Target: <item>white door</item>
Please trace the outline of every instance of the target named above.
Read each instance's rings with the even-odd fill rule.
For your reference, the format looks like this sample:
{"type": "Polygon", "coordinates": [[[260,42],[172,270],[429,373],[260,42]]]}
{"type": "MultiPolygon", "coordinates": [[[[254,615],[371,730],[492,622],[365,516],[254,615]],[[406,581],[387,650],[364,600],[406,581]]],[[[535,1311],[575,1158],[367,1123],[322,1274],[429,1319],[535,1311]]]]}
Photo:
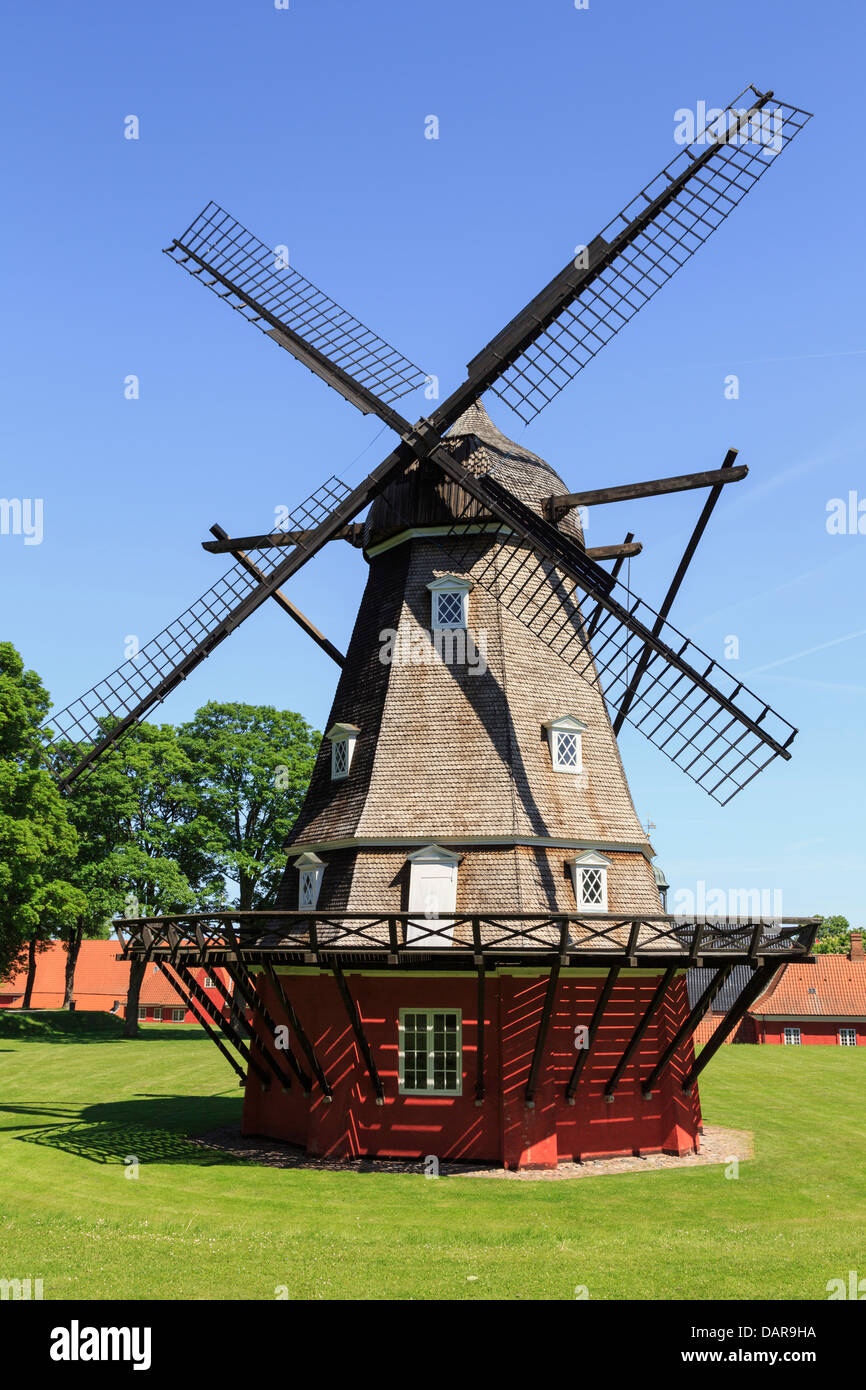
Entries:
{"type": "Polygon", "coordinates": [[[409,895],[409,911],[419,913],[418,919],[407,923],[406,946],[446,948],[452,944],[453,920],[443,919],[443,913],[456,911],[457,863],[416,862],[411,864],[409,895]],[[437,929],[433,931],[434,921],[437,929]]]}

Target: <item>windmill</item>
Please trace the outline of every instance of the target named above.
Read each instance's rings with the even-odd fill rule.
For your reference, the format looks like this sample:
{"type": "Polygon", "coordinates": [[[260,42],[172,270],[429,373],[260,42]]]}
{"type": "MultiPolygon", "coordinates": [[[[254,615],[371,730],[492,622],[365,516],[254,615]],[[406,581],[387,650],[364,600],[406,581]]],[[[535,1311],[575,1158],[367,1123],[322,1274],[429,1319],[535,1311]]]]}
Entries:
{"type": "MultiPolygon", "coordinates": [[[[638,978],[630,986],[636,1025],[603,1089],[606,1103],[652,1041],[654,1065],[634,1082],[645,1099],[665,1092],[654,1130],[677,1149],[698,1142],[695,1076],[724,1038],[713,1039],[697,1065],[686,1057],[692,1033],[737,961],[748,960],[761,987],[780,959],[809,952],[812,924],[798,921],[766,945],[760,923],[735,923],[730,930],[673,924],[661,909],[647,835],[634,813],[614,737],[627,721],[718,802],[725,805],[776,757],[788,760],[796,729],[668,622],[670,609],[723,489],[747,475],[731,449],[718,469],[574,493],[543,461],[500,433],[480,402],[492,390],[528,425],[691,257],[745,196],[810,117],[751,86],[654,179],[469,362],[465,380],[428,415],[411,424],[395,404],[429,380],[423,371],[314,286],[213,202],[207,206],[165,253],[363,413],[376,415],[398,438],[389,455],[355,488],[332,476],[274,532],[234,538],[217,526],[205,549],[234,556],[235,567],[133,658],[50,721],[68,759],[60,778],[69,787],[270,597],[343,668],[329,728],[291,844],[300,857],[288,870],[274,914],[141,921],[134,944],[191,988],[187,959],[225,964],[252,1020],[208,1007],[209,1020],[248,1064],[249,1123],[280,1134],[289,1123],[268,1111],[269,1078],[330,1103],[335,1090],[276,965],[329,969],[363,1061],[374,1103],[387,1099],[375,1052],[344,972],[347,964],[383,959],[403,983],[426,962],[474,972],[478,982],[476,1104],[484,1105],[484,981],[501,958],[550,962],[538,996],[539,1023],[513,1142],[502,1139],[506,1161],[548,1161],[550,1138],[532,1137],[525,1126],[547,1077],[544,1045],[575,958],[602,973],[586,1030],[588,1040],[568,1071],[563,1103],[594,1082],[595,1047],[623,970],[661,972],[645,999],[638,978]],[[621,544],[587,548],[579,508],[694,489],[708,489],[704,505],[667,592],[656,610],[621,582],[622,564],[641,549],[630,534],[621,544]],[[496,635],[495,664],[486,683],[454,679],[455,706],[437,705],[433,686],[382,671],[373,636],[429,600],[436,632],[466,630],[470,590],[475,611],[496,635]],[[285,583],[332,539],[360,546],[372,567],[351,646],[345,658],[283,592],[285,583]],[[382,785],[385,749],[394,768],[400,746],[421,706],[466,746],[452,766],[442,737],[421,786],[382,785]],[[691,1011],[681,978],[683,962],[717,965],[711,984],[691,1011]],[[310,1066],[274,1046],[275,1012],[283,1014],[310,1066]],[[395,905],[401,873],[388,858],[397,840],[407,847],[408,902],[395,905]],[[565,796],[550,768],[584,777],[584,797],[565,796]],[[511,855],[485,883],[482,865],[497,844],[511,855]],[[564,900],[562,849],[569,849],[575,900],[564,900]],[[525,718],[515,692],[515,673],[533,690],[525,718]],[[470,766],[484,785],[476,804],[465,787],[470,766]],[[543,769],[526,729],[550,751],[543,769]],[[493,819],[483,834],[467,832],[489,812],[493,819]],[[330,910],[321,909],[324,873],[330,910]]],[[[400,1096],[419,1093],[405,1082],[406,1068],[444,1095],[455,1095],[460,1008],[421,1008],[410,988],[400,1011],[400,1096]]],[[[573,1138],[572,1151],[587,1152],[585,1135],[573,1138]]],[[[380,1134],[369,1151],[390,1152],[380,1134]]]]}

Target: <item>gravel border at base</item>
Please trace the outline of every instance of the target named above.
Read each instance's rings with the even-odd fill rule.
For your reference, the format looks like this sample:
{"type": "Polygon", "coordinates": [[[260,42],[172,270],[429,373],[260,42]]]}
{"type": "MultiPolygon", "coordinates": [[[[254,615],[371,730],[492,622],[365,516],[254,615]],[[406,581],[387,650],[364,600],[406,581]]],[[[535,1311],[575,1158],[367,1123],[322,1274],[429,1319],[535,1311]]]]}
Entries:
{"type": "MultiPolygon", "coordinates": [[[[714,1125],[705,1125],[701,1137],[701,1153],[684,1155],[652,1154],[560,1163],[556,1169],[534,1169],[508,1170],[497,1164],[439,1162],[438,1177],[501,1178],[520,1181],[549,1181],[619,1173],[725,1164],[735,1159],[742,1161],[753,1157],[752,1133],[714,1125]]],[[[385,1158],[364,1158],[341,1160],[310,1156],[297,1146],[274,1139],[242,1135],[239,1127],[223,1127],[192,1139],[193,1143],[263,1166],[316,1171],[416,1175],[427,1176],[424,1160],[404,1160],[385,1158]]]]}

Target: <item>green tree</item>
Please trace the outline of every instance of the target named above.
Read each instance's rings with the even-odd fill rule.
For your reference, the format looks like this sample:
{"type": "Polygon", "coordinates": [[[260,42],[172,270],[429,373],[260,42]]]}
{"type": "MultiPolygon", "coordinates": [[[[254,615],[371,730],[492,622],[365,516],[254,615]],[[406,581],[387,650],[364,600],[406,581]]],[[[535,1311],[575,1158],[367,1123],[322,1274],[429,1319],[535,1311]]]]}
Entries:
{"type": "Polygon", "coordinates": [[[818,931],[814,947],[815,953],[840,954],[847,954],[850,948],[850,925],[848,919],[840,915],[823,918],[818,931]]]}
{"type": "Polygon", "coordinates": [[[215,871],[238,885],[237,909],[251,910],[271,900],[285,867],[284,844],[300,809],[322,737],[299,714],[266,706],[210,702],[178,730],[178,740],[194,771],[194,796],[197,814],[180,838],[186,841],[185,851],[209,859],[215,871]]]}
{"type": "Polygon", "coordinates": [[[83,894],[69,881],[69,874],[78,850],[78,840],[57,785],[44,762],[46,739],[40,728],[50,708],[50,698],[36,672],[24,669],[22,658],[10,642],[0,643],[0,978],[7,976],[20,962],[26,948],[28,956],[28,985],[24,1007],[30,1003],[38,946],[72,922],[85,904],[83,894]]]}
{"type": "MultiPolygon", "coordinates": [[[[108,750],[90,771],[74,784],[70,796],[71,813],[82,841],[73,877],[86,894],[88,906],[73,935],[79,943],[83,935],[99,935],[111,918],[165,915],[220,901],[224,884],[206,856],[197,851],[185,832],[196,816],[193,769],[172,725],[144,723],[133,728],[121,743],[108,750]]],[[[126,1034],[133,1037],[138,1032],[138,995],[145,968],[140,961],[132,960],[126,1010],[126,1034]]]]}

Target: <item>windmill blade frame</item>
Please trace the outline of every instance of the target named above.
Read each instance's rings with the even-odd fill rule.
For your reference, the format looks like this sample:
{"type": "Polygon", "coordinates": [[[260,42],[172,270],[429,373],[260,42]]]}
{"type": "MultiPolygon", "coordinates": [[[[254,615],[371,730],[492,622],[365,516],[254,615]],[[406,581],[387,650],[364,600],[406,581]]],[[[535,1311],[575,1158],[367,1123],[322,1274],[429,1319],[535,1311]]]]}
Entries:
{"type": "MultiPolygon", "coordinates": [[[[759,99],[745,111],[726,107],[723,128],[700,154],[693,153],[705,131],[621,212],[588,249],[588,266],[568,265],[470,364],[466,381],[429,417],[412,425],[389,404],[427,380],[421,370],[288,265],[277,268],[273,252],[215,203],[210,203],[165,252],[365,413],[375,413],[402,438],[396,449],[354,489],[334,477],[294,513],[285,529],[301,533],[288,556],[282,548],[264,549],[238,565],[131,659],[49,721],[59,746],[80,745],[87,750],[60,780],[66,786],[184,679],[233,630],[363,509],[396,469],[414,459],[432,459],[523,540],[530,554],[596,601],[588,631],[605,639],[580,672],[604,670],[606,699],[615,706],[618,684],[624,685],[621,711],[713,796],[724,789],[727,801],[774,756],[784,756],[796,730],[737,682],[727,695],[707,679],[721,668],[644,604],[612,595],[615,578],[489,475],[481,479],[461,468],[442,444],[443,433],[481,392],[490,386],[526,420],[532,419],[687,260],[764,173],[772,159],[740,152],[739,139],[773,96],[748,87],[759,99]],[[647,710],[638,719],[630,711],[647,703],[639,685],[644,673],[659,679],[665,668],[679,672],[669,694],[684,680],[701,701],[661,742],[655,736],[670,722],[666,713],[649,729],[647,710]],[[710,662],[703,675],[683,656],[687,649],[710,662]],[[753,717],[734,702],[744,694],[758,705],[753,717]],[[729,725],[712,728],[719,708],[731,716],[729,725]],[[771,716],[778,725],[778,737],[759,725],[771,716]],[[758,766],[752,755],[761,748],[772,750],[758,766]],[[720,766],[724,776],[709,786],[706,779],[720,766]],[[632,660],[642,662],[638,681],[633,680],[632,660]],[[663,639],[668,632],[680,642],[679,651],[663,639]],[[694,745],[699,753],[687,763],[680,761],[694,745]],[[742,729],[735,741],[725,736],[734,725],[742,729]],[[748,733],[755,741],[746,749],[738,747],[748,733]]],[[[811,114],[781,103],[787,130],[774,155],[800,131],[811,114]]],[[[572,631],[559,655],[572,648],[572,631]]]]}
{"type": "Polygon", "coordinates": [[[287,519],[286,529],[303,532],[303,540],[288,553],[281,546],[253,551],[227,571],[218,582],[129,659],[68,706],[50,716],[45,725],[51,747],[67,761],[67,769],[57,778],[62,788],[68,786],[183,681],[232,632],[326,544],[368,502],[404,456],[400,451],[391,455],[353,490],[334,476],[303,503],[287,519]],[[80,754],[76,761],[70,760],[70,747],[80,754]]]}
{"type": "MultiPolygon", "coordinates": [[[[624,710],[624,718],[722,806],[728,802],[777,756],[786,760],[798,730],[651,607],[586,555],[582,547],[524,504],[493,476],[507,459],[485,474],[472,473],[440,446],[430,456],[473,499],[501,521],[502,533],[516,538],[513,564],[505,577],[491,554],[488,573],[473,557],[472,576],[583,679],[600,686],[609,707],[624,710]],[[588,621],[579,608],[580,594],[591,600],[595,608],[588,621]],[[640,666],[640,681],[633,679],[640,666]]],[[[471,542],[463,541],[463,554],[457,542],[466,536],[468,515],[455,521],[446,538],[448,562],[469,564],[471,542]]]]}
{"type": "Polygon", "coordinates": [[[774,95],[749,86],[606,225],[602,232],[502,329],[468,365],[466,380],[432,417],[435,423],[451,424],[481,393],[491,388],[525,423],[530,423],[698,250],[811,118],[811,114],[787,103],[777,102],[772,114],[782,113],[770,144],[750,139],[757,117],[760,136],[765,132],[764,108],[774,95]],[[736,105],[749,92],[758,98],[744,111],[736,105]]]}
{"type": "Polygon", "coordinates": [[[400,432],[399,418],[391,413],[390,403],[424,385],[426,373],[288,264],[278,267],[276,253],[213,201],[204,208],[180,237],[173,240],[164,252],[262,331],[277,342],[363,413],[374,413],[400,432]]]}

